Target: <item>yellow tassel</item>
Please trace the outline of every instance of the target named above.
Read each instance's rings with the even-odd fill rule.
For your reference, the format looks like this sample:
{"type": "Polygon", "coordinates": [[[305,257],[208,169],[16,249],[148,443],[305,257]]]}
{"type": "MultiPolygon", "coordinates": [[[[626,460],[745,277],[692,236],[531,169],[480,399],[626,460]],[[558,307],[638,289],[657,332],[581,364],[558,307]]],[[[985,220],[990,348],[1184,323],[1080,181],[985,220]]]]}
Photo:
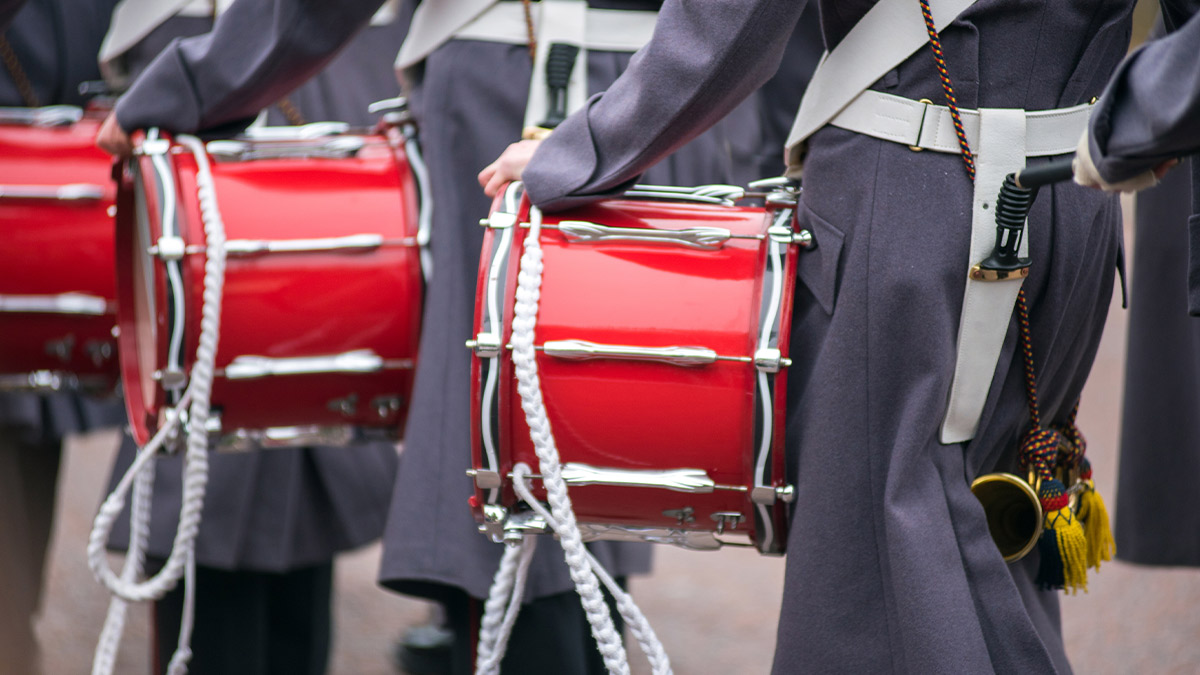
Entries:
{"type": "Polygon", "coordinates": [[[1111,530],[1109,518],[1104,501],[1095,488],[1093,481],[1088,480],[1079,500],[1078,518],[1083,524],[1087,545],[1087,566],[1098,570],[1102,561],[1111,561],[1115,551],[1115,543],[1111,530]]]}
{"type": "Polygon", "coordinates": [[[1087,544],[1083,528],[1078,518],[1074,515],[1068,506],[1046,515],[1045,527],[1054,532],[1063,566],[1063,590],[1072,594],[1079,590],[1087,591],[1087,544]]]}

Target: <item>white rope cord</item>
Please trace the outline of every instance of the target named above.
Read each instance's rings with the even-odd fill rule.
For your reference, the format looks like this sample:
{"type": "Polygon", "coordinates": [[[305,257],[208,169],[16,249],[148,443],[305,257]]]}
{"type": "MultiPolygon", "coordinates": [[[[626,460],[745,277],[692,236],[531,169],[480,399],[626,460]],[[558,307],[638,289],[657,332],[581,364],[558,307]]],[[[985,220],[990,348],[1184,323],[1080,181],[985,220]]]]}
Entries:
{"type": "Polygon", "coordinates": [[[537,545],[537,537],[525,536],[519,544],[506,543],[506,548],[493,582],[485,608],[485,614],[481,625],[477,651],[476,666],[476,675],[498,675],[507,644],[520,609],[529,568],[537,545]]]}
{"type": "MultiPolygon", "coordinates": [[[[114,597],[126,602],[141,602],[159,599],[174,587],[181,577],[187,577],[179,645],[168,666],[169,675],[184,674],[191,655],[188,646],[194,614],[194,543],[198,532],[208,476],[208,440],[207,423],[220,327],[221,300],[225,273],[225,232],[219,209],[207,154],[202,141],[192,136],[179,136],[176,140],[191,151],[197,163],[197,191],[206,242],[206,258],[199,344],[188,388],[177,406],[167,411],[167,421],[140,453],[116,487],[100,507],[88,544],[88,561],[95,577],[114,597]],[[147,469],[164,440],[179,427],[184,409],[189,411],[179,524],[170,553],[161,571],[149,579],[139,582],[117,577],[108,565],[105,550],[114,522],[120,513],[134,477],[147,469]]],[[[113,620],[113,631],[104,631],[93,665],[93,675],[108,675],[114,662],[124,620],[113,620]]],[[[132,513],[130,553],[135,553],[134,540],[139,537],[138,516],[148,520],[148,507],[140,513],[132,513]]]]}
{"type": "Polygon", "coordinates": [[[524,251],[520,263],[512,329],[513,359],[520,397],[547,491],[552,513],[560,526],[558,532],[570,574],[578,592],[594,638],[609,674],[628,675],[630,671],[624,647],[613,623],[596,575],[590,566],[561,472],[558,454],[542,396],[533,344],[543,267],[540,243],[541,211],[531,206],[530,214],[531,226],[524,243],[524,251]]]}
{"type": "MultiPolygon", "coordinates": [[[[617,602],[618,609],[648,660],[655,675],[672,675],[672,668],[664,647],[647,619],[630,595],[615,580],[592,554],[587,550],[589,564],[617,602]]],[[[534,509],[556,532],[560,525],[550,512],[536,499],[528,482],[531,472],[528,466],[523,463],[517,463],[513,469],[514,479],[513,486],[516,494],[534,509]]]]}
{"type": "Polygon", "coordinates": [[[433,259],[430,247],[432,224],[433,199],[427,168],[422,155],[415,125],[409,124],[402,131],[405,141],[405,151],[418,191],[418,219],[417,242],[419,249],[419,259],[425,283],[429,283],[433,273],[433,259]]]}

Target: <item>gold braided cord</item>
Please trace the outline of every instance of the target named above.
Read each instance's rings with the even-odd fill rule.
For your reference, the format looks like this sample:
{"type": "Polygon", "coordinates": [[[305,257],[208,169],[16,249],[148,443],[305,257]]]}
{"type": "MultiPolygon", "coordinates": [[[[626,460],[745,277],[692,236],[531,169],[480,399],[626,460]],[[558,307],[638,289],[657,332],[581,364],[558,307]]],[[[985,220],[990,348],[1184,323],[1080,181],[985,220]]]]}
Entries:
{"type": "Polygon", "coordinates": [[[535,62],[536,58],[537,44],[536,31],[533,20],[532,13],[532,5],[531,0],[522,0],[522,4],[527,32],[527,39],[531,63],[535,62]]]}
{"type": "Polygon", "coordinates": [[[0,35],[0,58],[13,81],[24,103],[28,107],[35,108],[40,106],[40,101],[12,46],[4,35],[0,35]]]}
{"type": "Polygon", "coordinates": [[[307,122],[299,109],[289,97],[285,96],[279,100],[276,104],[290,125],[301,126],[307,122]]]}

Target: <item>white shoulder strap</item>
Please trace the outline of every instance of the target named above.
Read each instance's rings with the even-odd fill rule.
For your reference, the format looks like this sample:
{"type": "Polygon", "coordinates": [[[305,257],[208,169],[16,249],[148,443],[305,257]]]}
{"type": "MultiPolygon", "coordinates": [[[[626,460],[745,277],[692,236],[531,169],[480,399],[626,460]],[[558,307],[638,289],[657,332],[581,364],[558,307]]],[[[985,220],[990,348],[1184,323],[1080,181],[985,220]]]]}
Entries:
{"type": "Polygon", "coordinates": [[[112,63],[135,45],[169,18],[178,14],[191,0],[123,0],[115,7],[109,30],[100,48],[99,62],[102,73],[109,79],[119,79],[122,74],[114,72],[112,63]]]}
{"type": "Polygon", "coordinates": [[[395,68],[399,71],[417,64],[450,38],[461,28],[469,23],[498,1],[496,0],[424,0],[416,9],[406,38],[401,47],[395,63],[395,68]]]}
{"type": "MultiPolygon", "coordinates": [[[[929,38],[918,0],[879,0],[834,49],[823,58],[802,99],[799,111],[786,143],[786,159],[789,176],[798,177],[804,153],[804,142],[816,131],[824,126],[861,93],[927,43],[929,38]]],[[[942,30],[972,4],[974,0],[929,0],[938,31],[942,30]]]]}

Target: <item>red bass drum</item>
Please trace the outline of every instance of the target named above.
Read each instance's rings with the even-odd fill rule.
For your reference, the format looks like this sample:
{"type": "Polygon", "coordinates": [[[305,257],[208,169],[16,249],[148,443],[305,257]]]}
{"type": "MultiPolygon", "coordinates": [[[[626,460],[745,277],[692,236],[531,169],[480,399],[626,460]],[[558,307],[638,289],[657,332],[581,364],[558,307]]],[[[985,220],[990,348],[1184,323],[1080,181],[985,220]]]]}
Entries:
{"type": "Polygon", "coordinates": [[[114,231],[111,211],[116,190],[111,181],[112,160],[93,144],[103,116],[65,105],[39,108],[0,108],[0,228],[4,232],[0,251],[0,390],[53,390],[77,387],[89,392],[104,393],[113,390],[118,379],[113,329],[115,325],[114,231]]]}
{"type": "MultiPolygon", "coordinates": [[[[783,427],[788,340],[798,248],[813,244],[809,233],[793,231],[795,191],[781,188],[767,197],[765,207],[735,205],[743,191],[725,186],[686,188],[639,186],[621,198],[544,216],[540,241],[545,261],[535,335],[539,373],[548,415],[583,539],[648,540],[704,550],[749,541],[763,553],[783,553],[792,488],[786,481],[783,427]]],[[[514,183],[498,199],[488,220],[478,281],[473,365],[474,509],[483,531],[499,539],[507,532],[542,528],[513,493],[510,473],[515,463],[539,466],[521,405],[509,345],[520,255],[528,229],[530,205],[514,183]]],[[[544,500],[541,482],[535,480],[533,493],[544,500]]]]}
{"type": "MultiPolygon", "coordinates": [[[[422,286],[418,247],[418,195],[402,132],[386,126],[382,135],[318,133],[311,126],[257,131],[257,136],[206,143],[217,205],[225,226],[227,259],[209,426],[226,447],[343,444],[365,429],[398,438],[405,419],[418,344],[422,286]]],[[[118,199],[117,235],[119,346],[122,379],[135,440],[144,444],[161,425],[187,385],[199,341],[207,244],[197,187],[198,159],[186,146],[151,132],[138,145],[135,156],[124,168],[118,199]]]]}

